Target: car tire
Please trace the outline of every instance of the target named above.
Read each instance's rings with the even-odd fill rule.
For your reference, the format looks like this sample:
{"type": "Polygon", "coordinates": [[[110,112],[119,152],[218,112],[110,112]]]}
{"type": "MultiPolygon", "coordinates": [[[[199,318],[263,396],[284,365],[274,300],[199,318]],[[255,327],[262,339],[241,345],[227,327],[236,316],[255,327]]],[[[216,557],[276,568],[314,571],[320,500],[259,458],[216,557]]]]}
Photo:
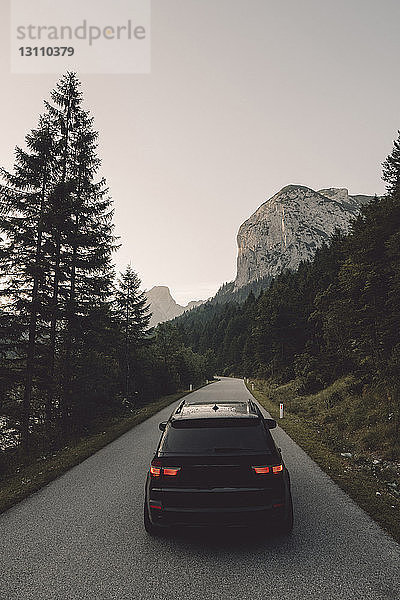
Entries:
{"type": "Polygon", "coordinates": [[[159,528],[151,522],[148,509],[147,502],[145,502],[144,507],[144,527],[146,531],[149,535],[154,536],[158,534],[159,530],[159,528]]]}
{"type": "Polygon", "coordinates": [[[289,495],[289,499],[287,508],[283,517],[278,524],[277,529],[279,533],[287,535],[292,531],[294,522],[293,506],[292,499],[291,495],[289,495]]]}

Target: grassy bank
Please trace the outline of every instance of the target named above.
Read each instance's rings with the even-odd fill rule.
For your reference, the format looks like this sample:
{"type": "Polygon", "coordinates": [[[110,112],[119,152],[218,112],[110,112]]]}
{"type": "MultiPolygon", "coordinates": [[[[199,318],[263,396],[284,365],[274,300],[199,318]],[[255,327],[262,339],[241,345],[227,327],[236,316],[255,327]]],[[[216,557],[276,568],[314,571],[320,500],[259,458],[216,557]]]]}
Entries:
{"type": "Polygon", "coordinates": [[[279,402],[285,402],[285,417],[278,423],[340,487],[346,492],[376,521],[400,543],[400,464],[397,457],[397,449],[389,448],[387,444],[387,438],[383,437],[378,448],[378,433],[382,433],[383,426],[378,421],[377,428],[373,426],[374,418],[368,428],[368,420],[371,420],[369,407],[365,407],[363,412],[359,405],[350,409],[350,404],[355,402],[354,383],[351,377],[340,380],[325,390],[309,396],[299,396],[296,390],[296,382],[280,385],[261,380],[253,380],[254,388],[252,392],[256,398],[270,413],[274,418],[279,419],[279,402]],[[373,442],[368,446],[369,437],[373,442]],[[349,414],[342,414],[347,410],[349,414]]]}
{"type": "Polygon", "coordinates": [[[4,511],[58,477],[128,431],[132,428],[190,392],[186,391],[163,397],[141,408],[134,412],[128,417],[116,419],[102,423],[97,433],[79,439],[62,449],[46,457],[40,457],[32,464],[19,468],[17,473],[0,482],[0,513],[4,511]]]}

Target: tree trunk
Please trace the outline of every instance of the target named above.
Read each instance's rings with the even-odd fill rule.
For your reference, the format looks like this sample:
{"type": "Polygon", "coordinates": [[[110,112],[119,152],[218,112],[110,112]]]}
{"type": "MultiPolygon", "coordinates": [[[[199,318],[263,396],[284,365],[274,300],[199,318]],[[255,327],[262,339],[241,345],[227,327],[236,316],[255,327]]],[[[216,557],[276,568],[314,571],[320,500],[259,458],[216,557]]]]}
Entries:
{"type": "MultiPolygon", "coordinates": [[[[47,413],[52,415],[56,390],[55,379],[56,345],[58,314],[58,302],[61,258],[61,243],[62,239],[61,228],[61,222],[57,223],[56,238],[56,247],[54,273],[53,294],[51,312],[50,337],[49,375],[47,402],[47,413]]],[[[62,176],[60,181],[63,197],[63,201],[65,201],[66,190],[65,185],[67,172],[68,150],[71,113],[71,97],[69,100],[66,117],[65,130],[64,152],[62,176]]],[[[65,414],[61,416],[64,421],[66,416],[65,414]]]]}
{"type": "Polygon", "coordinates": [[[32,298],[29,327],[25,379],[25,385],[22,409],[21,428],[21,449],[24,454],[28,452],[29,448],[29,424],[31,413],[31,405],[33,381],[35,356],[37,321],[37,316],[39,305],[39,288],[43,230],[43,217],[45,193],[47,181],[46,174],[43,179],[38,227],[38,234],[36,247],[34,277],[32,292],[32,298]]]}
{"type": "MultiPolygon", "coordinates": [[[[76,317],[76,274],[77,252],[77,247],[75,243],[73,250],[71,265],[71,277],[70,290],[69,305],[67,309],[67,324],[65,346],[65,358],[61,410],[62,418],[64,423],[68,422],[72,409],[71,402],[72,354],[72,349],[74,337],[73,333],[74,321],[76,317]]],[[[79,228],[79,218],[76,214],[75,235],[77,235],[79,228]]]]}

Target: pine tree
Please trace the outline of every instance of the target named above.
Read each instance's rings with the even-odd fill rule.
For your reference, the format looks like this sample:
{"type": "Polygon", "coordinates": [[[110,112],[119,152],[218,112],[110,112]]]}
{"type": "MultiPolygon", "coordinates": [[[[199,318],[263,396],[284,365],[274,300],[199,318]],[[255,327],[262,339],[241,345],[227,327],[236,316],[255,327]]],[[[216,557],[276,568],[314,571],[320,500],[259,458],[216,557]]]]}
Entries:
{"type": "MultiPolygon", "coordinates": [[[[44,250],[44,246],[49,236],[49,197],[54,189],[54,174],[57,168],[57,150],[55,140],[55,130],[50,118],[40,117],[38,127],[26,136],[26,152],[17,146],[15,154],[15,165],[13,175],[1,168],[1,175],[5,183],[0,188],[3,210],[0,219],[0,230],[4,235],[0,258],[0,270],[5,283],[1,293],[5,307],[5,315],[10,320],[14,315],[14,321],[21,330],[21,345],[25,347],[26,362],[23,401],[21,419],[21,431],[22,447],[26,450],[28,443],[37,336],[38,319],[42,315],[44,284],[50,273],[49,257],[44,250]],[[27,331],[24,336],[24,325],[27,331]],[[27,339],[25,345],[22,339],[27,339]]],[[[3,344],[11,338],[5,329],[2,333],[3,344]]]]}
{"type": "Polygon", "coordinates": [[[140,292],[140,280],[137,274],[133,270],[129,264],[125,271],[121,273],[115,295],[116,314],[122,328],[124,344],[124,397],[127,402],[132,402],[132,394],[135,390],[135,378],[132,367],[134,366],[137,350],[143,342],[145,338],[151,316],[144,292],[140,292]]]}
{"type": "Polygon", "coordinates": [[[100,166],[100,161],[96,154],[98,133],[93,130],[93,121],[88,112],[79,109],[76,116],[75,125],[70,137],[71,149],[71,158],[69,172],[71,218],[71,228],[66,231],[61,258],[63,269],[67,276],[62,292],[65,296],[65,307],[62,364],[62,409],[64,422],[69,418],[72,408],[72,395],[71,382],[73,366],[72,353],[73,346],[79,341],[82,320],[89,319],[97,312],[98,316],[108,310],[113,283],[114,273],[111,256],[116,247],[113,231],[111,202],[105,180],[96,181],[95,177],[100,166]]]}
{"type": "Polygon", "coordinates": [[[52,231],[54,242],[54,257],[53,276],[50,308],[50,337],[48,363],[47,407],[48,420],[51,415],[56,393],[55,371],[56,367],[56,352],[57,324],[61,315],[59,294],[60,290],[60,282],[63,278],[62,265],[62,245],[65,241],[65,236],[73,229],[72,216],[72,193],[74,189],[74,185],[72,164],[74,155],[72,145],[73,134],[78,126],[78,116],[81,112],[82,94],[80,90],[80,83],[74,73],[67,72],[57,84],[55,89],[51,93],[52,103],[45,102],[47,113],[57,129],[58,163],[59,170],[56,185],[53,193],[50,198],[52,207],[52,231]]]}
{"type": "Polygon", "coordinates": [[[392,153],[389,155],[383,163],[383,170],[382,179],[386,182],[387,188],[387,193],[392,196],[396,195],[398,198],[400,193],[400,130],[398,133],[398,138],[394,142],[392,153]]]}
{"type": "MultiPolygon", "coordinates": [[[[27,151],[17,148],[14,174],[2,170],[0,230],[4,235],[0,249],[0,276],[4,282],[2,293],[5,305],[0,321],[2,328],[1,337],[4,349],[12,342],[16,348],[18,343],[23,352],[18,358],[25,360],[23,404],[21,419],[22,447],[27,450],[35,376],[39,395],[46,406],[47,422],[52,418],[56,399],[65,420],[71,413],[72,354],[78,361],[78,353],[71,352],[81,330],[87,332],[89,323],[98,319],[103,322],[111,293],[114,274],[111,257],[115,244],[113,233],[111,202],[104,180],[94,181],[101,162],[96,155],[97,133],[93,131],[93,120],[83,108],[79,81],[74,73],[66,73],[51,94],[51,102],[45,102],[45,114],[39,118],[39,126],[26,137],[27,151]],[[14,323],[12,339],[10,322],[14,323]],[[19,343],[14,334],[19,330],[19,343]]],[[[79,350],[84,353],[84,343],[81,338],[79,350]]]]}

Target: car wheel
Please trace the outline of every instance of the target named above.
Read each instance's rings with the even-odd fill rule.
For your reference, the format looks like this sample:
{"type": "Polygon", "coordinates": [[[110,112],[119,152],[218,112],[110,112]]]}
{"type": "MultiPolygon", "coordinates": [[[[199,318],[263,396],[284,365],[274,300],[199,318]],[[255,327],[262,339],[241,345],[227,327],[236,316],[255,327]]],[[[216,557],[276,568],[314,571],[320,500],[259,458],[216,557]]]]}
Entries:
{"type": "Polygon", "coordinates": [[[284,534],[288,534],[292,531],[294,522],[293,507],[292,498],[290,494],[287,509],[282,519],[279,523],[277,528],[278,532],[284,534]]]}
{"type": "Polygon", "coordinates": [[[147,506],[147,502],[145,502],[144,507],[144,527],[147,533],[151,535],[155,535],[156,534],[156,530],[155,526],[151,523],[149,515],[148,507],[147,506]]]}
{"type": "Polygon", "coordinates": [[[144,507],[144,527],[146,531],[149,535],[154,536],[160,535],[162,530],[159,526],[153,524],[150,519],[149,514],[147,503],[148,502],[145,502],[144,507]]]}

